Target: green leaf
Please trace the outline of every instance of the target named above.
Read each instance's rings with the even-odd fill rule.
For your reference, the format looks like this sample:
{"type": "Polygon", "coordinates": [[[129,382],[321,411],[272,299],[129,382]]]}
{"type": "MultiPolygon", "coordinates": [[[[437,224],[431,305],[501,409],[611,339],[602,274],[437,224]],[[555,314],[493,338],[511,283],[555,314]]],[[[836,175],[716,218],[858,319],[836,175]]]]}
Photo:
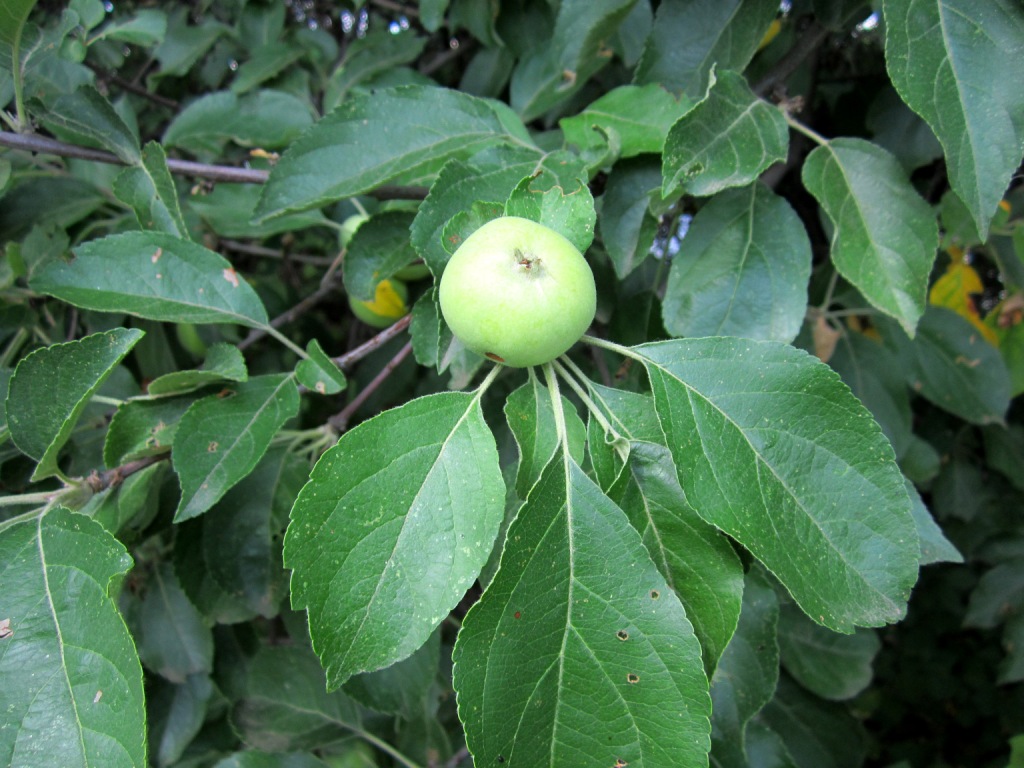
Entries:
{"type": "Polygon", "coordinates": [[[17,44],[20,39],[25,24],[37,0],[11,0],[0,7],[0,40],[13,46],[17,44]]]}
{"type": "Polygon", "coordinates": [[[126,549],[97,523],[59,507],[34,518],[5,526],[0,533],[0,594],[4,594],[3,618],[10,618],[9,635],[0,641],[0,674],[4,682],[4,716],[0,722],[0,763],[17,768],[35,768],[42,765],[127,767],[146,765],[144,693],[141,670],[132,639],[111,597],[113,586],[133,565],[126,549]]]}
{"type": "Polygon", "coordinates": [[[262,46],[253,52],[251,57],[239,67],[231,84],[230,88],[233,93],[241,95],[250,91],[254,88],[279,74],[303,57],[305,50],[294,41],[275,41],[262,46]]]}
{"type": "Polygon", "coordinates": [[[180,209],[177,190],[167,165],[166,156],[161,145],[155,142],[149,142],[142,151],[138,166],[125,169],[114,181],[114,192],[122,201],[131,206],[142,229],[163,232],[186,239],[190,237],[180,209]]]}
{"type": "Polygon", "coordinates": [[[416,254],[410,243],[410,227],[413,221],[413,213],[406,211],[387,211],[371,217],[356,230],[348,247],[343,266],[343,277],[346,290],[350,296],[358,300],[369,301],[374,298],[376,289],[380,282],[391,277],[403,267],[416,259],[416,254]]]}
{"type": "Polygon", "coordinates": [[[127,164],[134,164],[140,161],[141,157],[138,137],[125,123],[108,100],[92,85],[82,85],[71,93],[61,95],[46,105],[45,111],[39,118],[48,126],[64,132],[70,132],[79,142],[109,150],[127,164]]]}
{"type": "Polygon", "coordinates": [[[213,636],[209,627],[182,589],[171,564],[164,561],[150,573],[144,594],[129,601],[126,616],[138,646],[139,657],[147,668],[172,682],[183,683],[190,675],[211,672],[213,667],[213,636]]]}
{"type": "Polygon", "coordinates": [[[683,93],[696,100],[703,99],[708,88],[712,69],[743,71],[753,56],[778,11],[778,2],[767,0],[663,0],[657,10],[653,28],[635,72],[635,83],[659,83],[673,92],[683,93]]]}
{"type": "Polygon", "coordinates": [[[779,651],[776,632],[780,608],[775,593],[758,569],[754,569],[747,574],[743,594],[742,609],[736,630],[722,656],[711,682],[712,712],[712,764],[721,768],[747,768],[747,747],[748,723],[774,695],[779,675],[779,651]]]}
{"type": "Polygon", "coordinates": [[[478,154],[468,161],[451,160],[442,168],[427,197],[419,208],[411,228],[411,243],[430,268],[435,277],[439,277],[450,256],[450,251],[442,241],[444,228],[453,217],[469,208],[477,201],[505,201],[521,180],[535,172],[539,158],[535,152],[522,148],[501,147],[478,154]]]}
{"type": "Polygon", "coordinates": [[[110,532],[123,540],[129,540],[135,532],[142,530],[154,519],[159,511],[160,493],[167,470],[166,464],[160,462],[130,475],[118,486],[96,494],[82,507],[81,512],[94,519],[110,532]]]}
{"type": "Polygon", "coordinates": [[[526,141],[519,133],[511,134],[493,106],[484,100],[444,88],[417,86],[377,90],[371,95],[358,93],[321,120],[288,148],[272,171],[256,212],[257,222],[291,212],[319,206],[368,191],[388,182],[407,183],[433,176],[450,157],[467,157],[485,145],[504,143],[522,144],[526,141]]]}
{"type": "Polygon", "coordinates": [[[172,449],[172,462],[180,480],[182,493],[175,515],[175,523],[204,513],[233,486],[252,471],[283,424],[297,414],[299,405],[298,391],[291,374],[265,374],[225,388],[222,392],[197,401],[182,417],[172,449]]]}
{"type": "Polygon", "coordinates": [[[780,617],[778,639],[783,665],[788,673],[807,690],[825,699],[839,701],[853,698],[871,683],[873,676],[872,662],[882,646],[876,631],[862,629],[851,635],[839,634],[813,623],[796,606],[784,605],[780,617]]]}
{"type": "Polygon", "coordinates": [[[912,334],[925,308],[927,285],[938,244],[938,236],[934,213],[910,184],[903,170],[894,157],[876,145],[860,139],[840,138],[818,147],[807,157],[802,170],[803,185],[818,200],[834,227],[831,245],[831,258],[838,272],[857,288],[872,305],[900,322],[908,334],[912,334]]]}
{"type": "Polygon", "coordinates": [[[300,361],[296,368],[296,375],[299,383],[311,390],[326,395],[336,394],[344,390],[347,386],[347,380],[344,373],[338,366],[327,354],[316,339],[312,339],[307,344],[306,351],[309,357],[300,361]]]}
{"type": "Polygon", "coordinates": [[[811,266],[811,246],[804,226],[787,201],[757,182],[749,187],[721,192],[696,214],[672,261],[662,309],[666,329],[675,336],[739,336],[788,342],[794,340],[802,325],[807,305],[807,288],[811,266]]]}
{"type": "Polygon", "coordinates": [[[541,223],[567,238],[582,253],[589,248],[593,240],[596,215],[593,198],[590,192],[585,175],[559,174],[546,169],[534,176],[526,178],[513,190],[505,206],[505,216],[517,216],[541,223]]]}
{"type": "MultiPolygon", "coordinates": [[[[658,444],[664,444],[664,434],[656,415],[652,396],[604,386],[591,382],[588,386],[591,396],[619,436],[632,442],[641,441],[658,444]]],[[[588,447],[595,478],[604,491],[610,490],[619,477],[628,456],[624,457],[621,452],[622,448],[614,434],[606,433],[592,413],[588,423],[588,447]]]]}
{"type": "Polygon", "coordinates": [[[606,143],[609,132],[614,131],[620,143],[619,157],[628,158],[644,153],[661,153],[670,128],[677,120],[693,108],[694,102],[686,96],[673,94],[658,84],[652,83],[644,86],[624,85],[613,89],[594,101],[575,116],[562,118],[559,123],[568,144],[574,145],[583,153],[595,150],[606,143]]]}
{"type": "Polygon", "coordinates": [[[175,570],[185,592],[200,611],[210,619],[224,623],[250,620],[258,615],[267,618],[276,616],[287,590],[287,575],[282,566],[280,541],[287,523],[288,512],[308,474],[308,464],[300,457],[281,448],[271,448],[251,472],[231,489],[205,514],[178,526],[175,550],[175,570]]]}
{"type": "MultiPolygon", "coordinates": [[[[554,412],[551,406],[551,397],[547,388],[531,373],[529,380],[509,395],[504,406],[505,417],[516,442],[519,456],[515,487],[518,498],[526,499],[530,490],[539,479],[543,470],[551,460],[559,446],[554,412]]],[[[586,441],[586,429],[574,407],[563,396],[563,406],[567,435],[572,455],[577,462],[581,462],[586,441]]]]}
{"type": "Polygon", "coordinates": [[[364,422],[348,432],[318,462],[294,506],[285,542],[285,566],[293,570],[291,585],[292,607],[308,609],[312,639],[334,689],[355,673],[380,669],[406,657],[421,646],[476,579],[490,552],[504,512],[504,490],[494,440],[484,420],[478,394],[442,393],[416,399],[364,422]]]}
{"type": "Polygon", "coordinates": [[[939,562],[963,563],[964,558],[953,544],[946,538],[941,529],[937,524],[910,480],[906,480],[906,485],[912,504],[912,510],[921,543],[921,566],[939,562]]]}
{"type": "Polygon", "coordinates": [[[837,371],[856,396],[871,412],[892,445],[898,459],[902,458],[910,448],[913,439],[912,428],[912,414],[909,396],[902,370],[903,362],[887,347],[861,333],[847,330],[842,334],[833,354],[828,361],[831,367],[837,371]]]}
{"type": "Polygon", "coordinates": [[[75,249],[76,259],[69,264],[58,262],[47,265],[30,283],[33,289],[82,308],[106,312],[121,312],[158,321],[197,323],[234,323],[252,327],[264,327],[267,323],[266,312],[258,296],[226,259],[200,245],[167,234],[154,232],[129,232],[86,242],[75,249]]]}
{"type": "Polygon", "coordinates": [[[895,351],[906,381],[913,391],[943,409],[975,424],[1002,423],[1010,404],[1011,385],[1006,366],[998,350],[986,341],[972,324],[952,310],[930,305],[921,320],[916,339],[912,340],[892,323],[879,323],[878,327],[889,346],[895,351]]]}
{"type": "Polygon", "coordinates": [[[197,369],[172,372],[159,377],[150,382],[146,390],[149,397],[158,397],[188,393],[209,385],[226,381],[243,382],[248,379],[248,373],[242,353],[233,345],[221,342],[213,344],[208,350],[202,366],[197,369]]]}
{"type": "Polygon", "coordinates": [[[740,542],[783,583],[810,618],[836,631],[851,632],[855,625],[875,626],[901,619],[918,569],[919,545],[903,480],[886,439],[870,415],[828,367],[800,350],[778,343],[712,338],[647,344],[637,348],[645,361],[658,412],[688,501],[703,518],[740,542]]]}
{"type": "Polygon", "coordinates": [[[124,20],[113,21],[104,27],[95,35],[95,39],[109,39],[145,47],[152,47],[160,44],[163,40],[167,30],[167,16],[163,11],[155,9],[138,9],[133,17],[124,20]]]}
{"type": "Polygon", "coordinates": [[[341,691],[328,692],[323,671],[313,654],[300,644],[289,646],[262,646],[250,662],[242,698],[235,703],[230,714],[231,724],[245,743],[254,749],[275,752],[296,749],[316,749],[361,730],[361,713],[357,704],[341,691]]]}
{"type": "Polygon", "coordinates": [[[32,478],[37,480],[59,473],[58,456],[91,397],[113,370],[143,336],[140,330],[118,328],[78,340],[39,349],[22,359],[10,381],[6,403],[7,423],[13,440],[20,450],[39,462],[32,478]]]}
{"type": "Polygon", "coordinates": [[[171,449],[180,419],[192,403],[191,397],[167,398],[154,401],[139,400],[131,401],[120,406],[113,416],[105,438],[103,453],[105,465],[113,468],[127,461],[167,452],[171,449]]]}
{"type": "Polygon", "coordinates": [[[469,747],[477,765],[607,765],[662,766],[705,765],[709,742],[710,702],[698,644],[680,601],[655,567],[623,512],[598,489],[574,462],[565,457],[552,460],[509,529],[500,567],[484,594],[466,615],[454,653],[454,682],[469,747]]]}
{"type": "Polygon", "coordinates": [[[346,47],[344,59],[332,73],[326,85],[324,96],[324,110],[328,112],[344,102],[353,88],[377,75],[402,65],[415,61],[423,51],[428,39],[414,34],[394,34],[384,27],[371,26],[365,35],[351,40],[346,47]]]}
{"type": "Polygon", "coordinates": [[[641,264],[650,251],[657,233],[659,224],[658,219],[650,212],[650,197],[659,190],[661,179],[660,165],[655,158],[642,157],[618,162],[609,174],[597,221],[597,227],[617,277],[622,280],[641,264]]]}
{"type": "Polygon", "coordinates": [[[217,235],[230,238],[264,238],[291,231],[327,225],[327,220],[321,211],[307,211],[277,218],[270,222],[259,225],[252,224],[251,219],[259,198],[261,185],[218,183],[214,189],[206,194],[190,196],[187,200],[188,207],[194,210],[217,235]]]}
{"type": "Polygon", "coordinates": [[[742,75],[727,70],[720,71],[712,83],[708,96],[673,124],[665,141],[662,164],[663,182],[662,195],[667,198],[683,193],[698,196],[709,196],[729,187],[745,186],[756,180],[768,166],[786,159],[788,148],[788,127],[780,110],[755,95],[742,75]]]}
{"type": "Polygon", "coordinates": [[[271,149],[287,146],[314,122],[308,105],[294,96],[283,92],[270,90],[257,90],[241,96],[231,91],[221,91],[204,95],[179,112],[167,127],[162,142],[168,146],[175,146],[195,152],[218,152],[226,140],[243,146],[271,149]]]}
{"type": "Polygon", "coordinates": [[[780,678],[775,698],[762,710],[761,718],[773,730],[781,736],[796,768],[861,768],[867,751],[866,739],[861,724],[841,705],[822,701],[803,691],[796,683],[784,676],[780,678]]]}
{"type": "Polygon", "coordinates": [[[18,239],[29,233],[36,224],[55,224],[61,227],[68,227],[87,217],[106,201],[95,186],[83,180],[71,177],[35,176],[16,178],[6,191],[0,211],[0,234],[5,239],[18,239]]]}
{"type": "Polygon", "coordinates": [[[1024,11],[1015,0],[942,0],[886,0],[884,4],[886,65],[892,81],[903,100],[928,123],[943,146],[951,187],[967,206],[983,240],[987,239],[989,222],[1024,153],[1024,101],[1016,79],[1006,66],[1016,60],[1024,42],[1024,11]]]}
{"type": "Polygon", "coordinates": [[[440,631],[435,631],[423,646],[409,657],[383,669],[354,676],[345,683],[344,691],[365,706],[378,712],[398,715],[406,720],[412,720],[424,707],[431,687],[438,675],[440,655],[440,631]]]}
{"type": "Polygon", "coordinates": [[[162,766],[175,764],[199,732],[205,720],[214,692],[212,681],[208,675],[202,673],[189,676],[182,684],[171,684],[151,680],[148,700],[149,708],[149,741],[154,751],[157,764],[162,766]]]}
{"type": "Polygon", "coordinates": [[[540,43],[531,55],[521,58],[512,76],[509,96],[512,107],[527,121],[532,120],[566,99],[583,87],[587,80],[610,61],[612,53],[606,46],[606,42],[632,8],[637,0],[562,0],[558,7],[553,31],[549,40],[540,43]]]}
{"type": "Polygon", "coordinates": [[[160,78],[170,76],[185,76],[210,49],[220,37],[231,32],[230,28],[208,15],[196,21],[187,7],[179,6],[168,16],[166,33],[163,40],[152,54],[159,65],[159,70],[153,77],[160,78]]]}
{"type": "Polygon", "coordinates": [[[743,593],[743,566],[728,540],[702,519],[689,505],[676,477],[676,471],[668,448],[657,443],[632,441],[630,445],[629,472],[609,494],[626,513],[661,573],[680,598],[700,644],[705,670],[710,677],[736,629],[743,593]]]}

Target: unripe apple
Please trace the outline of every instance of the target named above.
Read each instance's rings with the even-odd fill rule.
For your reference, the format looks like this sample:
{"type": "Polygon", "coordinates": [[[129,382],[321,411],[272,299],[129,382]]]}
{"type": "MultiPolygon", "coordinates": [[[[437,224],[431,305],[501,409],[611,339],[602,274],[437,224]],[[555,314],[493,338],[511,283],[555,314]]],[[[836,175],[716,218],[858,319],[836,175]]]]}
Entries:
{"type": "Polygon", "coordinates": [[[342,247],[347,247],[355,233],[363,223],[370,218],[368,215],[360,214],[355,214],[345,219],[342,223],[340,233],[340,242],[342,247]]]}
{"type": "Polygon", "coordinates": [[[442,314],[455,336],[468,348],[495,361],[514,367],[524,367],[543,364],[566,352],[585,332],[593,320],[596,310],[596,292],[593,274],[584,257],[568,239],[544,225],[518,217],[502,217],[488,222],[471,234],[450,259],[440,280],[439,295],[442,314]]]}
{"type": "Polygon", "coordinates": [[[377,285],[374,299],[370,301],[361,301],[349,297],[349,304],[355,316],[366,324],[376,328],[388,328],[410,311],[407,304],[408,292],[405,284],[393,278],[388,280],[384,280],[377,285]]]}

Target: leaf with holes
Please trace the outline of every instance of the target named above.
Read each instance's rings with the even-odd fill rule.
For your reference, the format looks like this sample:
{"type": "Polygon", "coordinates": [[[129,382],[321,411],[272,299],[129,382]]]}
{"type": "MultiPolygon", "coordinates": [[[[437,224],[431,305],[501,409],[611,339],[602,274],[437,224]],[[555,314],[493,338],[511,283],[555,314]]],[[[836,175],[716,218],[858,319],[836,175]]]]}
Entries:
{"type": "Polygon", "coordinates": [[[636,765],[648,768],[706,764],[709,739],[710,701],[698,643],[680,602],[655,566],[625,514],[565,455],[551,461],[510,527],[499,570],[478,603],[467,614],[454,651],[454,682],[468,746],[478,765],[636,765]]]}

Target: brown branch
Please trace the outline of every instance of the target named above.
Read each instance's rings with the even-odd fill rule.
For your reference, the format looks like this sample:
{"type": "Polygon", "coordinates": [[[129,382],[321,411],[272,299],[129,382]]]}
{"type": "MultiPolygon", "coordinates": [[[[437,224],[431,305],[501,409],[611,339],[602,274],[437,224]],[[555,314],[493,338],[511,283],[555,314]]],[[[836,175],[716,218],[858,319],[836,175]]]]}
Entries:
{"type": "Polygon", "coordinates": [[[144,98],[154,103],[169,109],[177,110],[180,106],[178,102],[174,100],[155,93],[137,83],[125,79],[116,74],[109,72],[90,62],[84,62],[85,66],[89,67],[102,81],[144,98]]]}
{"type": "Polygon", "coordinates": [[[376,390],[404,360],[412,350],[412,344],[410,340],[402,348],[343,410],[329,419],[329,425],[340,433],[346,430],[349,421],[354,414],[376,390]]]}
{"type": "MultiPolygon", "coordinates": [[[[291,322],[337,291],[337,283],[333,281],[328,281],[298,303],[270,321],[270,327],[277,328],[291,322]]],[[[266,331],[261,329],[254,329],[237,345],[239,350],[244,350],[268,334],[266,331]]]]}
{"type": "Polygon", "coordinates": [[[286,260],[310,264],[323,267],[328,267],[334,262],[334,258],[306,254],[287,252],[278,249],[251,243],[228,239],[221,239],[218,243],[226,249],[243,254],[269,258],[286,260]]]}
{"type": "Polygon", "coordinates": [[[169,459],[171,454],[167,451],[132,461],[111,469],[100,472],[95,471],[86,478],[86,482],[95,494],[105,490],[118,487],[123,481],[132,475],[161,461],[169,459]]]}
{"type": "Polygon", "coordinates": [[[756,94],[760,96],[768,95],[798,69],[801,64],[824,42],[829,33],[829,29],[820,24],[817,20],[812,19],[796,42],[784,56],[778,60],[768,73],[760,79],[753,89],[756,94]]]}
{"type": "Polygon", "coordinates": [[[406,330],[410,323],[412,318],[411,314],[405,316],[389,327],[358,347],[332,360],[343,370],[348,368],[406,330]]]}
{"type": "MultiPolygon", "coordinates": [[[[36,134],[21,134],[0,130],[0,145],[15,149],[118,165],[128,165],[122,159],[106,151],[70,144],[36,134]]],[[[167,158],[168,169],[175,174],[207,179],[214,181],[238,183],[265,183],[270,175],[268,170],[214,165],[172,158],[167,158]]],[[[365,193],[380,200],[403,199],[424,199],[428,191],[426,187],[385,185],[365,193]]]]}

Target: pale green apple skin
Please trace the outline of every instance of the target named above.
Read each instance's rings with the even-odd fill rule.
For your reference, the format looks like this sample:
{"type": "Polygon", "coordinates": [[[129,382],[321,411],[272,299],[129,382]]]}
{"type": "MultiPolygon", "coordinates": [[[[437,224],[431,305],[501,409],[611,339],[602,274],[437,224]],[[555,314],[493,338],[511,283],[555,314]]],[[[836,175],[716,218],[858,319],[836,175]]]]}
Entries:
{"type": "Polygon", "coordinates": [[[439,297],[442,314],[455,336],[469,349],[510,367],[529,367],[549,362],[567,351],[588,329],[596,314],[596,291],[593,273],[583,256],[569,240],[546,226],[518,217],[502,217],[488,222],[470,235],[450,259],[440,280],[439,297]]]}

